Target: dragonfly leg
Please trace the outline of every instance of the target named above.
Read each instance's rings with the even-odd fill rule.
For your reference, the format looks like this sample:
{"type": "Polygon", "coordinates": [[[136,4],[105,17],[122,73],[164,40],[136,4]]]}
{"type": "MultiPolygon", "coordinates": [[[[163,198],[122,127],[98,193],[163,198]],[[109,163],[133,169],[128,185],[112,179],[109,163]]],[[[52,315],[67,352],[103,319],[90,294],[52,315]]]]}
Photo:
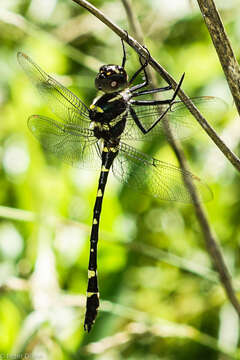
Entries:
{"type": "Polygon", "coordinates": [[[169,91],[167,90],[172,90],[172,86],[170,84],[169,86],[158,88],[147,90],[136,92],[132,93],[132,97],[136,97],[138,96],[151,94],[160,92],[169,91]]]}
{"type": "MultiPolygon", "coordinates": [[[[129,84],[131,84],[139,73],[143,70],[144,72],[145,81],[142,83],[137,85],[132,88],[134,90],[147,86],[149,82],[148,76],[145,68],[146,68],[147,65],[149,60],[150,54],[147,48],[144,48],[147,50],[148,54],[148,58],[143,64],[142,62],[142,58],[140,55],[139,60],[141,67],[133,76],[129,82],[129,84]]],[[[122,65],[123,69],[125,67],[126,59],[126,51],[123,39],[121,39],[122,46],[123,52],[122,65]]],[[[129,37],[128,34],[128,33],[125,29],[126,37],[127,35],[127,41],[129,37]]]]}
{"type": "MultiPolygon", "coordinates": [[[[122,66],[123,68],[125,67],[126,59],[126,51],[123,39],[121,39],[123,54],[122,62],[122,66]]],[[[128,40],[128,33],[125,29],[125,32],[128,40]]]]}
{"type": "MultiPolygon", "coordinates": [[[[179,91],[183,81],[185,74],[186,73],[184,73],[181,78],[179,83],[177,86],[171,99],[163,100],[131,100],[131,104],[137,105],[138,106],[153,105],[157,105],[172,104],[174,101],[179,91]]],[[[165,88],[154,89],[144,92],[146,94],[150,94],[155,92],[164,91],[166,91],[163,89],[170,90],[169,87],[167,87],[165,88]],[[162,89],[164,90],[161,90],[162,89]]],[[[140,95],[142,95],[141,93],[140,95]]]]}
{"type": "MultiPolygon", "coordinates": [[[[171,110],[171,105],[173,104],[179,90],[183,81],[185,74],[183,74],[177,87],[171,99],[167,100],[142,100],[144,101],[131,100],[131,104],[142,106],[147,105],[162,105],[167,104],[169,105],[162,114],[160,114],[159,118],[147,129],[146,130],[140,121],[134,109],[130,106],[130,113],[135,123],[138,127],[143,133],[144,134],[146,134],[152,130],[167,113],[167,112],[171,110]]],[[[157,89],[152,89],[155,90],[157,89]]]]}
{"type": "Polygon", "coordinates": [[[134,109],[130,106],[130,113],[135,123],[142,132],[144,134],[146,134],[152,130],[166,114],[170,109],[170,106],[168,107],[167,108],[159,117],[148,129],[145,129],[141,122],[140,121],[134,109]]]}
{"type": "Polygon", "coordinates": [[[132,83],[142,70],[144,73],[145,81],[142,83],[132,87],[132,88],[129,89],[130,91],[131,92],[146,86],[150,83],[149,82],[148,76],[146,71],[146,67],[148,64],[150,56],[150,54],[147,48],[145,47],[144,47],[145,49],[148,53],[148,57],[146,58],[144,63],[142,62],[142,58],[140,55],[139,59],[141,66],[134,74],[130,80],[128,84],[129,85],[132,83]]]}

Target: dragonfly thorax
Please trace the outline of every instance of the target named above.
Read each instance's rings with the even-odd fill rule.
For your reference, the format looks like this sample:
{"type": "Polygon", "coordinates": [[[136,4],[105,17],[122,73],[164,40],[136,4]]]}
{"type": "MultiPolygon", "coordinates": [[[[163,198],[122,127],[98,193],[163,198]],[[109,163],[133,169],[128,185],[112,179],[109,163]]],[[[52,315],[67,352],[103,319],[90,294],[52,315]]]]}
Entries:
{"type": "Polygon", "coordinates": [[[114,93],[112,92],[120,91],[127,87],[128,81],[127,73],[123,67],[119,65],[107,64],[109,65],[104,65],[100,67],[99,72],[96,77],[95,81],[95,85],[97,89],[102,91],[106,93],[114,93]]]}
{"type": "Polygon", "coordinates": [[[99,98],[96,99],[90,107],[89,116],[94,125],[94,133],[97,138],[102,138],[106,140],[112,139],[120,137],[124,130],[126,122],[126,118],[128,111],[128,103],[121,93],[116,92],[112,93],[105,94],[99,98]]]}

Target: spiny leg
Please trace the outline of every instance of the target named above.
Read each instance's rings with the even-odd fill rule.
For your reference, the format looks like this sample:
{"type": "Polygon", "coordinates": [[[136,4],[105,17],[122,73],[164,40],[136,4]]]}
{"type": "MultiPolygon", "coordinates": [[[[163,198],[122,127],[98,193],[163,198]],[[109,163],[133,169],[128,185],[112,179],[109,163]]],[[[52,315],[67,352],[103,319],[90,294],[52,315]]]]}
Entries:
{"type": "MultiPolygon", "coordinates": [[[[126,59],[126,51],[123,39],[121,39],[123,53],[122,64],[123,69],[125,67],[126,59]]],[[[126,30],[126,32],[128,38],[128,34],[126,30]]]]}
{"type": "MultiPolygon", "coordinates": [[[[143,125],[140,121],[134,109],[130,106],[130,112],[132,117],[134,121],[138,127],[143,133],[144,134],[146,134],[152,130],[166,114],[169,111],[171,111],[171,107],[174,102],[175,99],[183,81],[185,74],[186,73],[184,73],[181,78],[179,83],[171,99],[167,100],[149,100],[137,101],[133,100],[132,99],[131,104],[142,106],[147,105],[151,106],[155,105],[159,105],[170,104],[167,108],[151,126],[147,129],[145,129],[143,125]]],[[[154,89],[152,90],[156,90],[158,89],[154,89]]]]}
{"type": "Polygon", "coordinates": [[[99,224],[102,206],[103,197],[108,176],[110,168],[117,153],[117,148],[113,147],[107,147],[105,143],[102,153],[102,166],[98,186],[97,195],[94,207],[93,216],[93,220],[91,233],[90,240],[90,251],[88,271],[88,276],[87,297],[85,319],[84,326],[84,330],[90,332],[91,328],[94,323],[96,318],[99,305],[99,292],[98,288],[97,267],[97,248],[99,232],[99,224]]]}
{"type": "MultiPolygon", "coordinates": [[[[147,48],[145,47],[144,47],[148,53],[148,57],[143,64],[142,59],[141,55],[140,57],[139,55],[139,61],[141,65],[141,66],[135,73],[130,80],[128,85],[129,85],[134,81],[138,74],[142,71],[144,71],[145,81],[142,83],[132,87],[131,89],[130,87],[130,92],[139,89],[148,85],[149,81],[148,76],[146,71],[146,67],[148,63],[150,56],[150,54],[147,48]]],[[[122,38],[121,40],[123,52],[122,65],[123,69],[125,67],[126,59],[126,52],[124,42],[122,38]]],[[[125,31],[127,38],[127,42],[129,37],[128,34],[128,33],[125,29],[125,31]]]]}
{"type": "Polygon", "coordinates": [[[161,92],[168,91],[168,90],[172,90],[172,86],[171,85],[167,85],[169,86],[158,88],[156,88],[148,90],[141,91],[132,93],[132,97],[135,97],[145,95],[161,92]]]}
{"type": "Polygon", "coordinates": [[[148,65],[149,57],[150,59],[150,54],[147,48],[144,48],[147,50],[148,54],[148,59],[146,59],[145,63],[142,62],[142,58],[143,57],[139,56],[139,61],[141,65],[141,67],[133,76],[129,82],[129,86],[131,84],[138,74],[142,71],[144,72],[144,82],[141,83],[134,86],[129,89],[132,94],[133,97],[134,95],[136,90],[137,90],[144,87],[148,86],[149,82],[148,73],[147,75],[146,66],[148,65]]]}
{"type": "MultiPolygon", "coordinates": [[[[149,57],[148,58],[147,63],[142,63],[141,57],[140,55],[139,60],[142,66],[145,66],[141,69],[144,73],[145,81],[142,83],[138,84],[134,86],[129,89],[132,95],[131,96],[131,97],[135,97],[143,95],[151,94],[165,91],[172,90],[172,86],[170,85],[164,87],[147,90],[141,91],[135,91],[138,90],[149,85],[149,80],[148,75],[146,69],[146,67],[148,63],[150,57],[150,53],[148,53],[149,57]]],[[[138,75],[140,69],[139,69],[136,74],[138,75]]],[[[135,74],[133,75],[134,79],[136,78],[135,74]]],[[[132,82],[133,78],[132,78],[129,83],[132,82]]],[[[148,50],[146,47],[145,49],[148,51],[148,50]]]]}
{"type": "Polygon", "coordinates": [[[150,54],[147,48],[145,47],[144,47],[148,54],[148,57],[146,58],[144,63],[142,63],[141,58],[140,56],[139,59],[141,66],[134,74],[130,80],[128,84],[129,85],[134,81],[141,71],[144,71],[145,81],[142,83],[132,87],[130,90],[131,92],[143,87],[147,86],[149,82],[147,74],[145,69],[148,64],[150,56],[150,54]]]}
{"type": "Polygon", "coordinates": [[[145,129],[138,117],[134,109],[130,106],[130,113],[135,123],[142,132],[144,134],[146,134],[152,130],[158,123],[167,113],[170,109],[170,106],[168,107],[167,108],[159,117],[148,129],[145,129]]]}
{"type": "MultiPolygon", "coordinates": [[[[171,104],[173,103],[179,91],[183,81],[185,74],[184,72],[183,74],[178,85],[177,86],[171,99],[163,100],[131,100],[131,104],[142,106],[149,105],[156,105],[171,104]]],[[[163,91],[165,90],[161,90],[166,88],[164,88],[160,88],[158,89],[154,89],[147,91],[142,92],[140,95],[146,94],[150,94],[156,92],[163,91]]]]}

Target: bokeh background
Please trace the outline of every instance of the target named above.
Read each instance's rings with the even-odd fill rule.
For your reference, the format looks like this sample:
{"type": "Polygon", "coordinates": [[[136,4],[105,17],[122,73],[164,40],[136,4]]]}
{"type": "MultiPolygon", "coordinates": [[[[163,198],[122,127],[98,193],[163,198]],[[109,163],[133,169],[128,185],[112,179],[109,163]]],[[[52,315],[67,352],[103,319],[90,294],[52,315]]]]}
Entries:
{"type": "MultiPolygon", "coordinates": [[[[69,0],[1,0],[0,5],[0,271],[0,358],[23,354],[33,359],[98,359],[111,360],[130,359],[165,360],[240,359],[239,346],[239,321],[219,282],[204,244],[203,236],[191,205],[162,202],[140,194],[110,178],[105,194],[100,229],[98,263],[101,297],[101,307],[95,326],[90,334],[84,333],[83,328],[90,228],[99,172],[72,168],[45,153],[27,128],[27,118],[33,114],[47,115],[50,111],[35,91],[17,62],[16,51],[24,51],[44,69],[76,94],[89,106],[95,95],[94,79],[99,66],[106,63],[121,63],[122,52],[119,38],[97,19],[69,0]]],[[[233,151],[240,156],[240,134],[239,120],[225,79],[196,2],[192,0],[151,1],[140,0],[132,2],[133,9],[141,24],[145,42],[152,55],[177,79],[186,71],[183,89],[191,96],[213,95],[221,98],[229,105],[211,113],[208,120],[233,151]]],[[[240,214],[240,176],[198,125],[192,136],[182,142],[191,170],[202,178],[212,189],[215,198],[205,205],[210,223],[220,242],[225,260],[231,272],[236,290],[240,288],[239,270],[240,214]]],[[[238,60],[240,55],[240,0],[216,1],[238,60]]],[[[92,2],[122,28],[129,29],[125,12],[121,1],[96,0],[92,2]]],[[[165,138],[157,138],[153,141],[136,145],[142,150],[162,160],[177,164],[174,155],[165,138]]],[[[127,71],[132,75],[138,64],[138,58],[132,49],[127,48],[127,71]]],[[[165,85],[157,74],[158,85],[165,85]]]]}

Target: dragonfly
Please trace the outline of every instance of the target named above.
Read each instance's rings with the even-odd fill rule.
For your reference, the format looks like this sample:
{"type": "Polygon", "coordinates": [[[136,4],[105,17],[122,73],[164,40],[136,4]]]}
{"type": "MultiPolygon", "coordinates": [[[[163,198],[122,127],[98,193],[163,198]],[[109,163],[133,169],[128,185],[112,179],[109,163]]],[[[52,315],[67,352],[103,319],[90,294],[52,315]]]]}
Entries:
{"type": "MultiPolygon", "coordinates": [[[[39,67],[31,58],[22,52],[18,52],[18,61],[47,104],[51,109],[57,120],[41,115],[31,115],[28,120],[28,126],[30,130],[46,151],[52,153],[63,161],[74,166],[82,167],[97,166],[100,172],[93,214],[93,218],[90,239],[90,249],[88,271],[88,279],[84,330],[89,332],[95,321],[100,303],[97,270],[97,250],[99,235],[99,225],[105,188],[110,170],[120,181],[141,192],[163,200],[191,203],[191,196],[185,185],[184,179],[191,179],[199,192],[202,201],[209,201],[212,197],[212,193],[208,186],[198,177],[171,164],[157,159],[140,151],[128,144],[128,140],[142,140],[165,134],[164,120],[168,124],[173,133],[180,137],[183,129],[193,125],[184,120],[188,111],[185,105],[176,98],[183,81],[183,75],[174,91],[171,85],[153,89],[145,89],[149,84],[149,80],[146,70],[148,59],[139,58],[139,68],[129,80],[125,69],[126,59],[125,47],[122,40],[123,55],[121,65],[109,64],[101,66],[95,80],[95,86],[101,95],[95,98],[89,107],[78,97],[39,67]],[[173,90],[172,98],[164,100],[138,100],[142,96],[163,92],[173,90]],[[144,76],[142,82],[135,84],[139,74],[144,76]]],[[[196,105],[205,107],[215,101],[215,97],[200,97],[192,100],[196,105]]]]}

